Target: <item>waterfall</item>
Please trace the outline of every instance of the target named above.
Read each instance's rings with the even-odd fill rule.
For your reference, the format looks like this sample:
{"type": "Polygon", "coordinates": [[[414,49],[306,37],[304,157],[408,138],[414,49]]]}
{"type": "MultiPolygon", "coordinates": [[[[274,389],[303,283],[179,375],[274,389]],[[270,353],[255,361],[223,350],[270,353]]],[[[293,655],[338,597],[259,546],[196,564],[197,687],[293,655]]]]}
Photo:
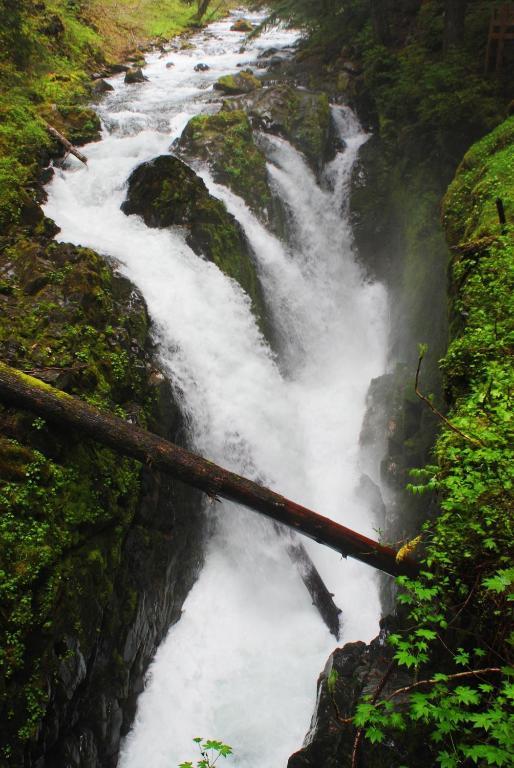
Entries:
{"type": "MultiPolygon", "coordinates": [[[[290,31],[270,30],[241,53],[241,38],[227,20],[192,38],[193,48],[148,56],[145,85],[125,87],[120,78],[111,78],[115,90],[98,107],[104,128],[102,141],[84,149],[90,161],[86,169],[71,159],[49,185],[46,212],[61,228],[60,239],[94,248],[117,262],[121,271],[142,291],[148,306],[163,367],[167,369],[190,425],[192,445],[205,456],[365,534],[374,536],[372,515],[356,494],[360,474],[358,441],[369,381],[385,370],[386,300],[382,287],[366,281],[354,258],[347,202],[351,170],[365,136],[349,109],[334,107],[332,116],[346,146],[329,165],[320,184],[301,155],[283,139],[263,137],[271,183],[287,212],[290,241],[284,244],[260,223],[242,200],[201,171],[211,193],[222,199],[243,228],[250,243],[278,343],[272,352],[251,313],[251,303],[238,284],[192,252],[180,231],[148,229],[138,217],[126,217],[120,210],[130,172],[139,164],[167,151],[193,114],[212,110],[212,84],[219,76],[254,58],[259,49],[290,44],[296,35],[290,31]],[[209,65],[209,72],[193,71],[199,61],[209,65]]],[[[314,707],[316,678],[334,642],[317,613],[272,524],[252,513],[225,502],[206,506],[216,521],[201,576],[185,603],[183,616],[159,648],[140,699],[134,728],[125,741],[120,760],[120,768],[172,768],[194,756],[193,736],[221,739],[235,748],[232,764],[253,768],[281,768],[303,739],[314,707]]],[[[379,607],[376,575],[368,568],[308,541],[306,547],[344,614],[343,641],[371,639],[378,627],[379,607]]]]}

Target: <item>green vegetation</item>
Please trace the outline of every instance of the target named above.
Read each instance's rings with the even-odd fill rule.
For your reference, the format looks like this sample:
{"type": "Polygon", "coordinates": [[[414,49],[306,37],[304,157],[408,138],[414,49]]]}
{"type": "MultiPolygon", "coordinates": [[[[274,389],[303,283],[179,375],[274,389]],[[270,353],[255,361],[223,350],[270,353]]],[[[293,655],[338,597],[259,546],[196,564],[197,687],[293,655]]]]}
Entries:
{"type": "Polygon", "coordinates": [[[400,0],[396,3],[364,0],[325,0],[321,3],[311,1],[271,0],[275,16],[306,26],[310,33],[303,46],[301,55],[304,60],[319,61],[323,79],[334,94],[344,92],[377,127],[381,137],[398,153],[398,160],[445,163],[451,168],[461,159],[463,149],[505,118],[505,106],[512,97],[509,86],[513,65],[506,65],[499,80],[483,74],[490,10],[487,4],[475,2],[468,3],[465,32],[460,43],[444,52],[444,3],[440,0],[430,0],[422,3],[400,0]],[[387,35],[376,20],[387,19],[387,35]]]}
{"type": "Polygon", "coordinates": [[[419,482],[410,486],[413,493],[437,492],[442,513],[424,526],[425,550],[421,577],[415,581],[402,579],[399,601],[408,607],[410,629],[390,637],[398,664],[413,670],[418,678],[430,680],[410,694],[408,708],[391,700],[374,705],[368,700],[359,706],[355,721],[373,742],[383,740],[389,730],[403,730],[417,723],[430,735],[435,760],[447,768],[465,764],[511,766],[514,759],[514,636],[513,627],[514,570],[512,566],[514,551],[514,450],[512,341],[514,337],[514,240],[512,234],[514,207],[514,121],[512,117],[469,150],[444,200],[443,219],[453,255],[451,267],[453,338],[442,364],[451,409],[447,416],[451,426],[443,425],[435,449],[436,463],[414,473],[419,482]],[[496,199],[502,198],[511,223],[505,228],[498,223],[496,199]]]}
{"type": "Polygon", "coordinates": [[[131,0],[121,3],[116,0],[52,0],[36,3],[25,0],[0,0],[0,17],[2,21],[0,32],[0,234],[23,221],[26,207],[32,198],[40,162],[60,149],[48,135],[40,118],[45,119],[78,145],[95,139],[98,135],[98,122],[93,113],[80,107],[91,98],[91,75],[154,40],[168,38],[197,24],[194,6],[181,0],[131,0]]]}
{"type": "MultiPolygon", "coordinates": [[[[84,654],[95,641],[104,606],[110,598],[128,524],[132,521],[139,497],[139,465],[89,441],[47,426],[43,419],[1,407],[0,420],[3,435],[0,441],[0,601],[3,607],[0,634],[0,705],[5,724],[2,758],[17,760],[24,744],[34,736],[47,701],[47,679],[61,661],[52,648],[73,630],[84,654]]],[[[142,300],[136,301],[130,284],[115,276],[102,258],[90,250],[41,241],[21,240],[4,250],[0,260],[0,351],[3,360],[88,400],[145,424],[155,401],[146,373],[148,320],[142,300]]]]}
{"type": "Polygon", "coordinates": [[[197,744],[201,757],[194,766],[193,762],[185,762],[180,764],[178,768],[213,768],[220,757],[228,757],[233,751],[231,747],[219,741],[211,740],[205,740],[201,737],[196,737],[192,741],[197,744]]]}

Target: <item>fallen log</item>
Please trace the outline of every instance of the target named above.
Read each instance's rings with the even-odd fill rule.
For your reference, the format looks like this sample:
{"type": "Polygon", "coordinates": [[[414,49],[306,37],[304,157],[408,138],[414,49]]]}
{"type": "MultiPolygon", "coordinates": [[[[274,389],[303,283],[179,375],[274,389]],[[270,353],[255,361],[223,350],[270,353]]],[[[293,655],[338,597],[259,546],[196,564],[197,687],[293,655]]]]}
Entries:
{"type": "Polygon", "coordinates": [[[286,538],[286,551],[290,560],[297,570],[299,575],[311,598],[313,604],[325,624],[336,640],[340,640],[341,620],[342,610],[337,607],[333,599],[334,595],[328,589],[308,552],[295,533],[281,525],[275,523],[274,527],[278,535],[286,538]]]}
{"type": "Polygon", "coordinates": [[[341,616],[342,611],[336,605],[333,598],[317,569],[304,546],[300,541],[291,540],[286,547],[288,555],[297,568],[301,578],[311,597],[313,604],[317,609],[322,619],[336,640],[340,640],[341,616]]]}
{"type": "Polygon", "coordinates": [[[121,453],[146,463],[155,469],[168,473],[184,482],[205,492],[212,498],[223,497],[267,516],[346,556],[350,556],[393,576],[405,575],[415,576],[419,570],[417,564],[409,557],[396,561],[396,550],[380,544],[298,504],[254,482],[226,470],[210,461],[129,423],[118,417],[95,408],[76,398],[0,362],[0,399],[7,403],[30,410],[54,422],[73,428],[121,453]]]}
{"type": "Polygon", "coordinates": [[[48,132],[62,144],[68,152],[72,154],[76,157],[83,163],[87,165],[88,160],[79,150],[70,143],[68,139],[55,128],[45,121],[43,121],[48,132]]]}

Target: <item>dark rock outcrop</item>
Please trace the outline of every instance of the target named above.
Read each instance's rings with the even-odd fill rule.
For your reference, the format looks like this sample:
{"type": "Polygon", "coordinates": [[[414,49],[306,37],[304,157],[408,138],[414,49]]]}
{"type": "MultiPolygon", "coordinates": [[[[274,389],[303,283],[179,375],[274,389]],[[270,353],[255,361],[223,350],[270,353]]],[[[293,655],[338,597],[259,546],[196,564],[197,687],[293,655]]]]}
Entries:
{"type": "Polygon", "coordinates": [[[226,274],[238,281],[252,300],[258,317],[263,318],[264,314],[260,287],[254,265],[251,259],[248,243],[238,222],[227,210],[224,203],[210,195],[202,179],[188,166],[178,158],[170,155],[163,155],[141,165],[132,173],[128,181],[127,199],[122,205],[122,209],[127,215],[134,214],[140,215],[148,226],[162,228],[179,225],[186,228],[188,243],[196,253],[212,261],[226,274]]]}
{"type": "MultiPolygon", "coordinates": [[[[405,670],[400,671],[392,665],[393,649],[385,642],[392,620],[383,620],[380,635],[368,645],[362,642],[353,642],[335,650],[329,659],[318,681],[318,688],[316,709],[303,747],[288,760],[288,768],[350,768],[357,729],[351,722],[341,722],[353,717],[357,705],[364,695],[373,696],[382,684],[381,698],[387,697],[392,691],[409,684],[411,680],[405,670]]],[[[381,744],[373,744],[365,739],[361,741],[358,753],[358,768],[390,768],[394,766],[407,765],[417,768],[426,765],[424,753],[419,748],[418,735],[410,741],[402,734],[401,746],[391,738],[381,744]]],[[[401,705],[401,696],[395,700],[401,705]]]]}
{"type": "Polygon", "coordinates": [[[129,68],[125,75],[124,82],[127,84],[132,84],[143,83],[149,80],[143,73],[141,67],[136,67],[134,68],[129,68]]]}

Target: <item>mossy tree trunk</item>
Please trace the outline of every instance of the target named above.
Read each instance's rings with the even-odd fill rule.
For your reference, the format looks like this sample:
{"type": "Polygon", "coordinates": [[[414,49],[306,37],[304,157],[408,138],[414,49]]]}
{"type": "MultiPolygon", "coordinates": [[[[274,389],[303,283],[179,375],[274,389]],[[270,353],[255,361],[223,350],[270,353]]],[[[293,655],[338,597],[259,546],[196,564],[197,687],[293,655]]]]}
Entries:
{"type": "Polygon", "coordinates": [[[0,399],[17,406],[28,409],[50,420],[74,428],[121,453],[144,462],[155,469],[168,473],[214,498],[219,496],[247,507],[291,528],[347,556],[355,558],[393,576],[404,575],[415,576],[418,571],[417,564],[408,557],[400,559],[392,548],[384,546],[302,506],[254,482],[230,472],[211,462],[117,417],[93,407],[78,399],[0,362],[0,399]]]}

